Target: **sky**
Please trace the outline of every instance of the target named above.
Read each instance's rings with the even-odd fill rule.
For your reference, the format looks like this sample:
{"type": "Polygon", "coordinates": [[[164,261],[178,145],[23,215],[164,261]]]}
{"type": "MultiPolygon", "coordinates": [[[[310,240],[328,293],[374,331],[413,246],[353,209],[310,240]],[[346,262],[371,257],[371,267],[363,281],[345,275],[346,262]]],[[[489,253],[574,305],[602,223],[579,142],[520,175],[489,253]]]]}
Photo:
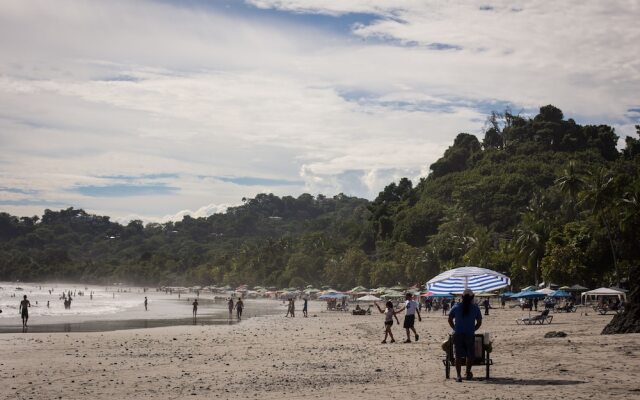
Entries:
{"type": "Polygon", "coordinates": [[[489,113],[509,108],[515,113],[533,116],[541,105],[552,104],[580,123],[608,123],[622,137],[635,134],[634,124],[640,123],[640,0],[491,1],[366,0],[249,0],[245,1],[165,0],[2,0],[0,10],[0,211],[20,216],[42,215],[44,209],[79,208],[123,222],[133,219],[159,222],[211,215],[261,193],[298,196],[303,193],[334,195],[341,193],[372,199],[388,184],[405,176],[415,181],[429,173],[429,165],[438,159],[461,131],[481,136],[489,113]]]}

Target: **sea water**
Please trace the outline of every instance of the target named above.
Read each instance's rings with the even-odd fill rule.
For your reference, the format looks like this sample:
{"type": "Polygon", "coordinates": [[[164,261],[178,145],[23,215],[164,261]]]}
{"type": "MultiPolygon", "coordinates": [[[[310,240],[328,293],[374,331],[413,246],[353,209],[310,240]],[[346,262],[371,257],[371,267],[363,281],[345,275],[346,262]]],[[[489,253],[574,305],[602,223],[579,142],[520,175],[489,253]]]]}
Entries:
{"type": "MultiPolygon", "coordinates": [[[[221,324],[236,323],[235,312],[230,317],[225,296],[200,293],[197,317],[195,321],[192,316],[193,302],[197,298],[197,293],[169,293],[138,287],[108,286],[56,283],[22,283],[0,282],[0,333],[23,332],[19,306],[25,294],[31,305],[29,309],[29,332],[64,332],[101,331],[158,327],[163,326],[194,324],[221,324]],[[64,307],[63,293],[68,294],[70,290],[73,299],[69,310],[64,307]],[[144,306],[145,296],[148,300],[148,310],[144,306]]],[[[270,300],[250,300],[245,300],[243,318],[280,312],[279,302],[270,300]]]]}

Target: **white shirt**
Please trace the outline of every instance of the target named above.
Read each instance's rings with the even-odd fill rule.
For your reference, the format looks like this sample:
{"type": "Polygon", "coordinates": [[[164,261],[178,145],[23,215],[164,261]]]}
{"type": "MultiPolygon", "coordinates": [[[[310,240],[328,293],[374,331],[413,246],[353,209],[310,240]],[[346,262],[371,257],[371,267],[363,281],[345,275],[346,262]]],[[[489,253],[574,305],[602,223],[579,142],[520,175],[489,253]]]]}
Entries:
{"type": "Polygon", "coordinates": [[[393,321],[394,311],[392,308],[386,308],[385,313],[385,322],[392,321],[393,321]]]}
{"type": "Polygon", "coordinates": [[[408,300],[405,302],[405,306],[406,314],[407,316],[411,315],[415,315],[418,305],[417,304],[414,300],[408,300]]]}

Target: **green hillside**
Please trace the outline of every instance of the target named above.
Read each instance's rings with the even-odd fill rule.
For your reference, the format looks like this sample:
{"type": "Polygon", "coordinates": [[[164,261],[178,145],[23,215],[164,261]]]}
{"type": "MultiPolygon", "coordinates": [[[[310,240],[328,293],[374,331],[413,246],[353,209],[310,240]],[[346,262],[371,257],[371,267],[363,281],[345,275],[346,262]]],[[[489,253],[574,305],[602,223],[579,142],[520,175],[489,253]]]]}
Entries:
{"type": "Polygon", "coordinates": [[[553,106],[544,106],[532,120],[508,113],[490,115],[483,140],[461,132],[443,156],[431,166],[431,174],[415,184],[406,179],[390,184],[372,201],[341,195],[331,197],[302,195],[297,198],[260,194],[223,214],[197,219],[187,217],[176,223],[143,225],[139,220],[124,226],[77,209],[46,211],[42,217],[22,218],[0,213],[0,280],[66,279],[101,282],[124,281],[142,284],[235,284],[295,286],[328,284],[339,288],[422,283],[443,269],[465,264],[479,265],[508,273],[516,285],[527,285],[542,280],[591,286],[602,284],[633,284],[634,268],[640,264],[640,156],[640,140],[628,137],[623,150],[616,148],[618,138],[613,129],[605,125],[579,125],[553,106]]]}

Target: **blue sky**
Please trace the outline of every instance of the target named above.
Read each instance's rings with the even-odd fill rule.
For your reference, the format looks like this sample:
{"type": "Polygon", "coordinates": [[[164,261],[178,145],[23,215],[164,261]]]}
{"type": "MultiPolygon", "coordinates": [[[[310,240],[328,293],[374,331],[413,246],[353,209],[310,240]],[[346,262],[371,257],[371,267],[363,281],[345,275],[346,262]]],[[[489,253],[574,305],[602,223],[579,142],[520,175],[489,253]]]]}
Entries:
{"type": "Polygon", "coordinates": [[[0,140],[0,210],[19,215],[40,215],[45,208],[78,207],[124,221],[133,218],[160,221],[208,215],[262,192],[296,196],[302,193],[345,194],[373,198],[386,184],[405,176],[417,181],[461,131],[481,135],[487,114],[507,108],[530,116],[540,105],[553,104],[581,123],[612,123],[620,136],[633,134],[640,119],[640,79],[638,5],[625,1],[494,1],[479,3],[474,1],[344,0],[151,1],[7,0],[0,3],[0,140]]]}

